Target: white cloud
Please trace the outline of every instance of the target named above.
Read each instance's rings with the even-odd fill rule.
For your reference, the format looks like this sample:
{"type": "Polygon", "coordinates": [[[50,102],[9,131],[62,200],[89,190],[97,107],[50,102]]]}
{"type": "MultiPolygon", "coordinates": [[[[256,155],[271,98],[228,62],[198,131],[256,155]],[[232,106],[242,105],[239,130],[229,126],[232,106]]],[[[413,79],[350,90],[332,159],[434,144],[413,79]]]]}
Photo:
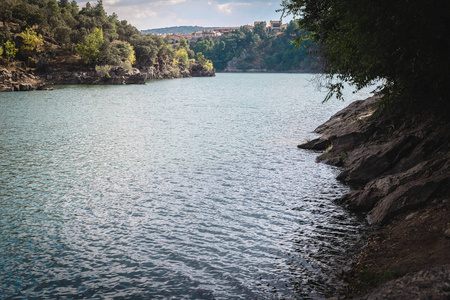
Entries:
{"type": "Polygon", "coordinates": [[[148,5],[157,6],[174,5],[176,5],[187,1],[185,0],[162,0],[164,1],[160,1],[148,3],[150,4],[148,5]]]}
{"type": "Polygon", "coordinates": [[[217,7],[219,11],[223,12],[227,14],[231,14],[232,12],[231,3],[227,3],[225,4],[216,4],[217,7]]]}
{"type": "Polygon", "coordinates": [[[104,6],[110,5],[114,5],[119,3],[123,1],[121,0],[104,0],[103,2],[104,6]]]}
{"type": "Polygon", "coordinates": [[[218,2],[213,3],[210,1],[208,1],[209,6],[210,5],[214,5],[217,9],[219,12],[224,13],[228,15],[232,14],[234,7],[239,6],[248,6],[252,5],[251,3],[241,2],[231,2],[219,4],[218,2]]]}

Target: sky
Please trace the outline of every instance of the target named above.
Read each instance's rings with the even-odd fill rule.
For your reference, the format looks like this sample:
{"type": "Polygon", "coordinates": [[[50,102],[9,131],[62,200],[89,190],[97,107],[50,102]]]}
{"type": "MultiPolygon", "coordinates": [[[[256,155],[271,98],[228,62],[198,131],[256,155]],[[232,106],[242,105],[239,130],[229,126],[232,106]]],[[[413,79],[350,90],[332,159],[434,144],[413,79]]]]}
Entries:
{"type": "MultiPolygon", "coordinates": [[[[255,21],[262,21],[279,20],[281,16],[281,12],[276,12],[280,7],[281,0],[239,0],[235,1],[225,0],[103,0],[103,6],[108,14],[116,13],[120,20],[126,20],[140,30],[177,26],[187,26],[222,27],[231,27],[251,24],[255,21]]],[[[87,1],[77,1],[80,8],[84,6],[87,1]]],[[[90,0],[91,4],[95,4],[97,0],[90,0]]],[[[285,18],[282,23],[291,19],[285,18]]]]}

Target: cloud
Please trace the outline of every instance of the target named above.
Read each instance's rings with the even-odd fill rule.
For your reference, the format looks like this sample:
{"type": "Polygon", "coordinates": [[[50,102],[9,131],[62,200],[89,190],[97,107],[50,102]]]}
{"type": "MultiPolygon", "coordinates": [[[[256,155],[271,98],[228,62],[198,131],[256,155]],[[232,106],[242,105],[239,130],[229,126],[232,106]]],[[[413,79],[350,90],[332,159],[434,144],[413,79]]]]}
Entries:
{"type": "Polygon", "coordinates": [[[187,1],[185,0],[162,0],[164,1],[150,2],[149,5],[156,6],[174,5],[176,5],[187,1]]]}
{"type": "Polygon", "coordinates": [[[123,1],[121,0],[104,0],[103,2],[104,6],[111,5],[115,5],[123,1]]]}
{"type": "Polygon", "coordinates": [[[214,5],[217,9],[219,12],[224,13],[228,15],[232,14],[233,10],[234,7],[239,6],[250,6],[253,4],[246,2],[234,2],[220,3],[208,1],[209,6],[210,5],[214,5]]]}
{"type": "Polygon", "coordinates": [[[231,3],[227,3],[225,4],[216,4],[216,6],[218,9],[218,10],[227,14],[231,14],[232,12],[231,3]]]}
{"type": "MultiPolygon", "coordinates": [[[[280,18],[280,13],[275,13],[277,3],[272,0],[103,0],[103,4],[108,14],[116,13],[121,20],[126,20],[131,24],[140,29],[158,28],[184,25],[215,26],[223,27],[250,24],[257,20],[276,20],[280,18]]],[[[77,1],[80,8],[86,5],[86,1],[77,1]]],[[[97,0],[90,0],[93,6],[97,0]]]]}

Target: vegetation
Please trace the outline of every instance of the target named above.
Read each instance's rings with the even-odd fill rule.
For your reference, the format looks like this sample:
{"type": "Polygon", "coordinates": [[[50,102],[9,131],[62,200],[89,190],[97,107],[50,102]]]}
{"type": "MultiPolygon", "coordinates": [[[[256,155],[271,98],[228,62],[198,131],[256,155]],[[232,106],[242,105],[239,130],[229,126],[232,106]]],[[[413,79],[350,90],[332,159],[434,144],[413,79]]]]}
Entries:
{"type": "Polygon", "coordinates": [[[450,2],[446,0],[429,1],[421,0],[415,1],[401,0],[397,1],[379,0],[360,1],[342,0],[283,0],[284,12],[299,17],[298,22],[303,30],[311,33],[297,37],[297,44],[309,43],[313,39],[320,49],[325,59],[326,84],[330,90],[329,97],[334,93],[341,97],[342,82],[349,82],[359,89],[379,80],[385,83],[378,86],[378,90],[390,99],[413,101],[417,104],[428,104],[436,103],[448,105],[446,88],[450,78],[450,61],[448,57],[450,42],[450,2]]]}
{"type": "Polygon", "coordinates": [[[308,41],[295,49],[293,42],[298,37],[305,33],[298,28],[297,22],[290,22],[286,30],[279,35],[270,34],[263,24],[257,24],[252,31],[246,27],[242,27],[228,36],[223,36],[218,39],[201,39],[192,47],[195,52],[201,52],[206,58],[211,60],[215,67],[219,70],[224,70],[233,58],[235,62],[234,67],[244,71],[250,69],[262,69],[280,71],[298,70],[313,71],[319,72],[322,66],[321,57],[316,53],[309,55],[315,49],[310,47],[313,41],[308,41]]]}
{"type": "Polygon", "coordinates": [[[4,63],[16,60],[25,62],[30,67],[38,66],[44,69],[49,62],[63,56],[72,58],[64,60],[67,62],[76,59],[87,67],[92,68],[96,66],[120,66],[130,69],[134,66],[141,68],[149,67],[155,64],[163,65],[170,64],[174,59],[184,66],[189,66],[189,58],[194,58],[195,54],[189,47],[189,43],[185,40],[175,49],[166,41],[155,35],[144,35],[126,21],[118,19],[116,14],[109,15],[105,12],[102,0],[98,0],[96,4],[86,3],[85,7],[79,8],[76,1],[62,0],[2,0],[0,4],[0,38],[1,54],[5,57],[4,63]]]}
{"type": "Polygon", "coordinates": [[[6,42],[4,45],[4,51],[6,56],[8,60],[9,61],[10,61],[15,58],[16,54],[17,54],[18,50],[16,47],[14,42],[6,41],[6,42]]]}
{"type": "Polygon", "coordinates": [[[102,29],[95,28],[93,32],[86,37],[84,43],[78,43],[75,49],[76,53],[80,55],[81,59],[84,64],[94,64],[98,62],[100,53],[100,47],[104,42],[102,29]]]}

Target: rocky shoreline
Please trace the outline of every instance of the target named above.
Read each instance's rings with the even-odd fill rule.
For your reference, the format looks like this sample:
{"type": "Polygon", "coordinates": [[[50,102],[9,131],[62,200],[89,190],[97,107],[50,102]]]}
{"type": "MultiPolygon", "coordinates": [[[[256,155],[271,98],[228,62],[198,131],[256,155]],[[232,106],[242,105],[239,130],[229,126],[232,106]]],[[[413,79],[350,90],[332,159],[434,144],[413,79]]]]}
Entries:
{"type": "Polygon", "coordinates": [[[147,80],[156,79],[165,79],[195,77],[211,77],[215,76],[215,70],[208,71],[197,63],[193,63],[188,67],[173,68],[169,65],[147,67],[140,70],[136,68],[129,70],[117,66],[113,67],[105,74],[97,72],[91,68],[76,66],[62,66],[50,67],[44,72],[39,72],[22,68],[15,68],[9,69],[0,67],[0,92],[26,91],[37,90],[52,90],[46,85],[63,84],[82,84],[105,85],[140,84],[145,84],[147,80]]]}
{"type": "Polygon", "coordinates": [[[298,146],[299,148],[324,152],[316,160],[341,167],[342,171],[338,176],[339,180],[354,187],[352,191],[337,201],[351,210],[365,213],[368,221],[375,229],[353,264],[352,270],[343,275],[348,287],[342,292],[344,298],[363,297],[360,299],[448,299],[450,295],[450,224],[450,128],[447,114],[437,115],[427,111],[420,114],[410,114],[405,110],[394,110],[388,114],[376,114],[380,98],[375,96],[363,101],[356,101],[337,113],[315,130],[321,137],[298,146]]]}

